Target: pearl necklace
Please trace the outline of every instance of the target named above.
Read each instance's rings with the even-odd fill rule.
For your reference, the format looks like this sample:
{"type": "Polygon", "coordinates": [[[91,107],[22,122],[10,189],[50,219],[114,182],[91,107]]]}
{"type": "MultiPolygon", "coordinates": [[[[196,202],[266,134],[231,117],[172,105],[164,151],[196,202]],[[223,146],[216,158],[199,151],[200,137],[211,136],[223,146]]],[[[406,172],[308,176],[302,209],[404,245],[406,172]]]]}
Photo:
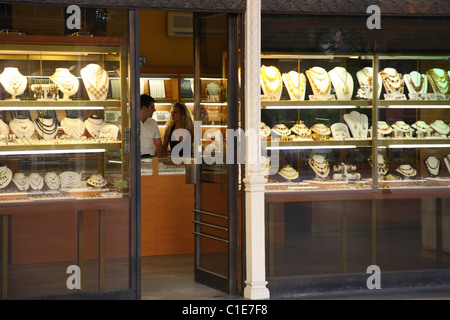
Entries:
{"type": "Polygon", "coordinates": [[[31,138],[33,135],[35,131],[35,125],[30,119],[26,118],[21,118],[15,117],[9,124],[11,131],[15,134],[17,138],[21,139],[26,138],[31,138]]]}
{"type": "MultiPolygon", "coordinates": [[[[328,94],[331,87],[331,79],[328,73],[323,68],[319,67],[315,67],[311,68],[305,72],[308,77],[309,80],[315,94],[323,95],[324,94],[328,94]],[[325,80],[327,85],[325,89],[326,90],[321,90],[318,85],[326,84],[324,82],[325,80]],[[315,83],[317,81],[319,84],[315,83]]],[[[325,87],[324,85],[322,86],[325,87]]]]}
{"type": "Polygon", "coordinates": [[[271,93],[276,93],[280,90],[282,89],[282,78],[280,72],[277,67],[271,66],[267,67],[263,65],[260,69],[261,71],[261,75],[265,89],[271,93]]]}
{"type": "Polygon", "coordinates": [[[76,119],[66,117],[61,121],[61,125],[65,133],[71,137],[72,137],[76,139],[80,139],[83,135],[85,131],[85,125],[83,121],[81,119],[77,118],[74,118],[76,119]]]}
{"type": "Polygon", "coordinates": [[[2,189],[6,187],[10,182],[12,178],[12,170],[5,166],[0,166],[0,189],[2,189]]]}
{"type": "Polygon", "coordinates": [[[27,177],[22,173],[15,173],[12,179],[12,180],[17,187],[20,191],[24,191],[28,190],[29,186],[29,178],[27,177]]]}
{"type": "Polygon", "coordinates": [[[43,185],[44,185],[44,181],[43,177],[38,174],[40,173],[31,173],[28,178],[29,179],[30,187],[34,190],[38,190],[42,189],[43,185]]]}
{"type": "Polygon", "coordinates": [[[306,87],[306,79],[303,73],[299,74],[298,73],[294,71],[290,71],[289,73],[284,73],[282,76],[283,81],[289,91],[289,93],[293,95],[296,99],[300,99],[306,87]]]}
{"type": "Polygon", "coordinates": [[[108,92],[109,86],[109,78],[107,72],[100,66],[96,64],[89,64],[84,68],[80,70],[81,75],[87,91],[89,96],[90,100],[105,100],[108,92]]]}
{"type": "Polygon", "coordinates": [[[438,176],[439,174],[440,165],[440,161],[437,157],[433,156],[429,156],[424,162],[426,167],[428,171],[431,176],[438,176]]]}
{"type": "Polygon", "coordinates": [[[54,172],[48,172],[44,177],[45,183],[47,184],[48,188],[52,190],[56,190],[59,188],[60,184],[60,179],[59,175],[54,172]]]}

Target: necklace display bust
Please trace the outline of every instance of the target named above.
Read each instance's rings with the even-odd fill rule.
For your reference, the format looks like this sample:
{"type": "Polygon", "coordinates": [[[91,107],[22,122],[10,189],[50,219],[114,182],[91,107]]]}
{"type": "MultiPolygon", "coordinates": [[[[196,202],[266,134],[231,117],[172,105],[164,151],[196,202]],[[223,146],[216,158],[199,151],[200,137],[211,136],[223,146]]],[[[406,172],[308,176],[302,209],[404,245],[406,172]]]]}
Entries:
{"type": "Polygon", "coordinates": [[[269,100],[273,100],[278,101],[281,97],[283,85],[282,77],[278,68],[274,66],[268,66],[262,65],[260,71],[261,69],[261,86],[264,94],[269,100]]]}
{"type": "Polygon", "coordinates": [[[450,79],[450,78],[446,71],[442,69],[438,68],[432,68],[427,71],[427,77],[433,89],[434,93],[440,94],[438,93],[440,93],[444,94],[449,93],[450,79]]]}
{"type": "Polygon", "coordinates": [[[29,118],[25,117],[17,117],[12,120],[11,120],[9,124],[11,131],[15,134],[17,138],[21,139],[25,139],[30,138],[32,137],[35,131],[35,124],[29,118]]]}
{"type": "Polygon", "coordinates": [[[354,85],[353,81],[353,77],[348,73],[346,69],[342,67],[336,67],[329,71],[329,75],[334,88],[335,88],[336,94],[338,100],[351,100],[353,93],[354,85]]]}
{"type": "Polygon", "coordinates": [[[26,77],[19,72],[18,68],[12,67],[6,67],[0,75],[0,82],[3,86],[6,91],[11,95],[11,98],[6,100],[12,100],[14,101],[21,100],[16,98],[16,96],[21,95],[25,90],[27,86],[27,81],[26,77]]]}
{"type": "Polygon", "coordinates": [[[368,116],[357,111],[353,111],[348,114],[344,114],[343,118],[347,124],[352,134],[353,138],[364,139],[366,139],[368,135],[368,127],[369,125],[368,120],[368,116]]]}
{"type": "Polygon", "coordinates": [[[5,165],[0,165],[0,189],[3,189],[8,186],[12,179],[12,170],[10,169],[5,165]]]}
{"type": "Polygon", "coordinates": [[[282,74],[282,78],[291,100],[305,100],[306,84],[306,78],[304,74],[303,73],[299,73],[295,71],[290,71],[290,72],[282,74]]]}
{"type": "Polygon", "coordinates": [[[328,161],[321,155],[313,155],[308,161],[310,166],[316,174],[316,178],[322,179],[328,177],[330,170],[330,166],[328,161]]]}
{"type": "Polygon", "coordinates": [[[79,86],[79,81],[74,75],[70,73],[69,69],[65,68],[57,68],[52,76],[50,76],[50,80],[54,82],[57,85],[59,90],[63,93],[63,98],[60,100],[71,100],[70,97],[74,95],[78,92],[79,86]]]}
{"type": "Polygon", "coordinates": [[[435,177],[439,176],[440,166],[440,159],[435,156],[428,156],[424,161],[426,169],[431,177],[435,177]]]}
{"type": "Polygon", "coordinates": [[[22,173],[15,173],[12,179],[12,180],[16,186],[20,191],[27,191],[29,187],[29,178],[22,173]]]}
{"type": "Polygon", "coordinates": [[[103,119],[95,115],[93,115],[84,121],[85,126],[89,134],[94,138],[98,139],[102,128],[107,124],[103,119]]]}
{"type": "Polygon", "coordinates": [[[331,91],[331,84],[332,84],[330,76],[326,70],[320,67],[313,67],[305,72],[308,78],[310,84],[313,91],[314,95],[329,95],[331,91]]]}
{"type": "Polygon", "coordinates": [[[407,74],[406,73],[404,77],[406,86],[407,87],[409,92],[412,93],[423,94],[427,93],[428,86],[428,82],[427,78],[425,74],[422,74],[416,71],[412,71],[411,73],[407,74]]]}
{"type": "Polygon", "coordinates": [[[379,72],[380,73],[382,80],[383,85],[385,89],[388,94],[403,94],[404,90],[404,80],[402,74],[398,73],[396,69],[392,68],[386,68],[379,72]]]}
{"type": "Polygon", "coordinates": [[[109,88],[109,78],[107,72],[100,66],[96,64],[89,64],[80,70],[80,72],[82,79],[90,100],[93,101],[105,101],[107,97],[109,88]]]}
{"type": "MultiPolygon", "coordinates": [[[[367,99],[372,99],[373,83],[373,68],[371,67],[365,67],[356,73],[357,78],[360,85],[367,85],[369,88],[369,92],[366,92],[366,95],[367,99]]],[[[382,79],[380,74],[378,74],[378,97],[380,97],[382,90],[382,79]]]]}

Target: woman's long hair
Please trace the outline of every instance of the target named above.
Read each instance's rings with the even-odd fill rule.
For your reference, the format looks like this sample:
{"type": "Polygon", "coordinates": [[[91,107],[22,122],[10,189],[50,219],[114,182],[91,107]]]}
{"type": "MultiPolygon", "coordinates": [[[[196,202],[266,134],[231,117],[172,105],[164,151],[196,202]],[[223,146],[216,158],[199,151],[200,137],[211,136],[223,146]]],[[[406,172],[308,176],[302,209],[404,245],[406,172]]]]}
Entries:
{"type": "MultiPolygon", "coordinates": [[[[182,118],[183,124],[183,128],[189,131],[189,132],[191,136],[191,141],[193,141],[194,125],[193,121],[193,117],[191,113],[185,104],[179,102],[175,102],[172,107],[177,107],[180,112],[180,114],[182,118]]],[[[166,124],[166,126],[165,130],[170,130],[173,125],[174,124],[171,116],[170,116],[166,124]]]]}

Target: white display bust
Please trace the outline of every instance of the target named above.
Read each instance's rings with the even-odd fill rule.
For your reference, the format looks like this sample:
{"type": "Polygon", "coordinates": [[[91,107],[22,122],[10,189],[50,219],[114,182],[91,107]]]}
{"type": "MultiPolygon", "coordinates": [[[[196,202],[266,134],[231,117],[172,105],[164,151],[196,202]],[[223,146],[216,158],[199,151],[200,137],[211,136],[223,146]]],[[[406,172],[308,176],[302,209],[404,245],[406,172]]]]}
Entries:
{"type": "Polygon", "coordinates": [[[416,71],[412,71],[411,73],[405,75],[404,77],[406,86],[408,89],[409,93],[414,93],[423,94],[427,93],[428,85],[428,81],[426,75],[420,73],[416,71]]]}
{"type": "Polygon", "coordinates": [[[261,85],[265,98],[266,96],[269,100],[273,100],[277,101],[280,100],[282,92],[283,84],[282,78],[280,73],[278,69],[274,66],[264,66],[264,64],[261,68],[261,85]]]}
{"type": "Polygon", "coordinates": [[[386,93],[391,94],[403,94],[404,90],[404,81],[401,74],[397,72],[397,70],[393,68],[385,68],[379,73],[382,74],[382,80],[386,93]]]}
{"type": "Polygon", "coordinates": [[[336,67],[329,71],[329,75],[331,79],[338,100],[351,100],[353,93],[354,85],[352,76],[348,73],[346,69],[342,67],[336,67]]]}
{"type": "Polygon", "coordinates": [[[290,72],[282,74],[282,78],[291,100],[305,100],[306,84],[306,78],[304,74],[302,73],[299,74],[297,71],[290,71],[290,72]]]}
{"type": "Polygon", "coordinates": [[[16,67],[6,67],[0,75],[0,82],[8,93],[11,95],[11,98],[6,100],[16,100],[14,101],[21,100],[16,98],[16,96],[21,95],[25,90],[27,86],[27,81],[26,77],[22,75],[16,67]]]}
{"type": "Polygon", "coordinates": [[[429,70],[428,69],[427,75],[428,79],[430,82],[432,86],[434,93],[438,94],[442,93],[443,94],[450,93],[449,89],[450,85],[450,81],[449,76],[446,72],[445,70],[438,68],[433,68],[429,70]]]}
{"type": "Polygon", "coordinates": [[[80,70],[80,72],[82,79],[90,100],[93,101],[105,101],[107,97],[109,88],[109,77],[106,71],[100,66],[96,64],[89,64],[80,70]]]}
{"type": "Polygon", "coordinates": [[[308,78],[310,84],[313,91],[314,95],[329,95],[331,91],[331,80],[329,75],[328,72],[324,69],[320,67],[313,67],[305,72],[308,78]]]}
{"type": "Polygon", "coordinates": [[[54,82],[58,86],[59,90],[63,93],[63,98],[59,100],[71,100],[70,96],[74,95],[78,92],[79,86],[79,81],[74,75],[70,73],[69,69],[65,68],[57,68],[52,76],[50,76],[50,80],[54,82]]]}
{"type": "MultiPolygon", "coordinates": [[[[364,84],[368,85],[372,84],[370,92],[372,92],[373,88],[373,83],[371,79],[373,78],[373,68],[371,67],[365,67],[356,73],[357,78],[360,85],[364,84]],[[370,79],[371,81],[368,80],[370,79]]],[[[380,75],[378,75],[378,97],[380,97],[382,90],[382,79],[380,75]]]]}

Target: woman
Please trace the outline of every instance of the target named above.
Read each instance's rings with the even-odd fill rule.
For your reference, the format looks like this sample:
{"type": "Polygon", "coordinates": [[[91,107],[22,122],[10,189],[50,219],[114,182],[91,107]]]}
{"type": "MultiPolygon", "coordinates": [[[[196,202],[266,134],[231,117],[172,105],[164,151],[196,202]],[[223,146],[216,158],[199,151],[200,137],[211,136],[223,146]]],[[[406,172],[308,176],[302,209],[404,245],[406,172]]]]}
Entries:
{"type": "MultiPolygon", "coordinates": [[[[166,124],[164,136],[163,147],[163,156],[167,156],[168,147],[170,143],[170,150],[173,150],[174,147],[184,139],[186,139],[189,133],[190,137],[191,144],[193,141],[193,136],[194,126],[192,118],[190,112],[186,106],[187,105],[177,102],[173,104],[171,111],[171,116],[166,124]],[[175,140],[172,137],[173,132],[178,129],[185,129],[179,134],[179,138],[175,140]]],[[[190,157],[190,154],[178,154],[182,157],[190,157]]],[[[173,156],[177,156],[179,155],[171,155],[173,156]]]]}

